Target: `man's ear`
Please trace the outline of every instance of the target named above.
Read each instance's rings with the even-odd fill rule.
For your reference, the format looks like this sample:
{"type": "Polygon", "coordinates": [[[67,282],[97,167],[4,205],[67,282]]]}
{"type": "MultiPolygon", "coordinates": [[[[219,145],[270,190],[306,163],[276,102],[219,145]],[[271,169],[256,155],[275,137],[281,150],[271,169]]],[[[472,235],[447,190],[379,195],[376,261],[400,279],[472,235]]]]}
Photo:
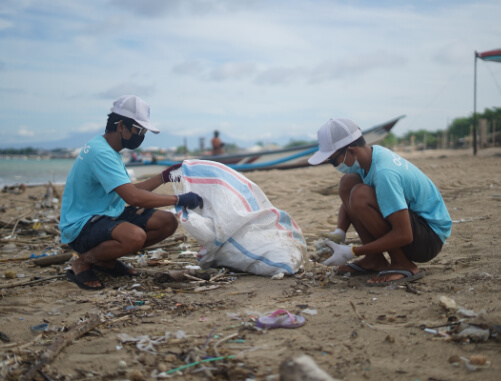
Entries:
{"type": "Polygon", "coordinates": [[[117,125],[117,132],[121,132],[118,130],[121,128],[123,132],[123,129],[125,126],[122,120],[120,120],[117,125]]]}

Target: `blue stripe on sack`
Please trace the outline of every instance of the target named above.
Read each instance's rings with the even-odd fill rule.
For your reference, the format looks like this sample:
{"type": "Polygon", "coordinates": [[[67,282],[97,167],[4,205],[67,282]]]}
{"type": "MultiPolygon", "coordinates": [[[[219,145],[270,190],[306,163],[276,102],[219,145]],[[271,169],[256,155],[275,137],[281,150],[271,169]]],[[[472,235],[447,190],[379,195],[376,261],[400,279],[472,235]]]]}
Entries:
{"type": "Polygon", "coordinates": [[[280,218],[279,217],[279,222],[283,227],[292,232],[292,235],[295,240],[300,242],[301,244],[305,245],[304,239],[303,238],[301,234],[296,230],[292,224],[292,221],[290,216],[285,212],[281,210],[279,210],[278,209],[280,218]]]}
{"type": "Polygon", "coordinates": [[[246,199],[253,211],[261,210],[261,208],[249,186],[241,181],[234,175],[232,173],[214,166],[201,163],[199,164],[183,166],[183,171],[186,176],[196,178],[218,179],[225,182],[237,192],[242,195],[243,198],[246,199]]]}
{"type": "Polygon", "coordinates": [[[188,219],[188,213],[186,209],[178,205],[175,206],[176,214],[178,214],[181,210],[182,214],[182,218],[186,220],[188,219]]]}
{"type": "Polygon", "coordinates": [[[289,274],[293,274],[291,267],[285,264],[281,263],[274,262],[262,256],[258,256],[258,255],[252,253],[239,244],[239,243],[232,238],[231,238],[227,241],[232,244],[240,251],[246,256],[250,258],[255,260],[260,261],[269,266],[276,267],[283,269],[289,274]]]}

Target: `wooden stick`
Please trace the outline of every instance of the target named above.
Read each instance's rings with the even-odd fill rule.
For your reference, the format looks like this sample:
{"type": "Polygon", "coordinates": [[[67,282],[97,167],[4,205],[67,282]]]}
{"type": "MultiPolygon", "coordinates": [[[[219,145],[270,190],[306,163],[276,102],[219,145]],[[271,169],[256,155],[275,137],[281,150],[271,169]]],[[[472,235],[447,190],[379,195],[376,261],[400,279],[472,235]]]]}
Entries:
{"type": "Polygon", "coordinates": [[[29,381],[33,379],[37,371],[43,367],[46,364],[53,360],[61,350],[73,341],[79,338],[88,332],[99,326],[103,323],[101,319],[98,315],[91,315],[88,320],[81,324],[75,324],[67,331],[57,336],[52,343],[40,357],[40,361],[30,368],[26,374],[21,377],[21,381],[29,381]]]}
{"type": "Polygon", "coordinates": [[[226,269],[221,273],[217,274],[214,276],[210,278],[209,282],[213,282],[217,279],[223,277],[225,274],[226,276],[227,271],[226,269]]]}
{"type": "Polygon", "coordinates": [[[15,348],[10,351],[14,352],[18,351],[18,350],[26,347],[31,345],[35,343],[42,338],[42,334],[39,334],[39,335],[29,342],[22,344],[17,343],[13,343],[7,344],[0,346],[0,349],[15,348]]]}
{"type": "Polygon", "coordinates": [[[32,281],[23,281],[15,283],[10,284],[6,284],[0,285],[0,289],[15,288],[13,287],[21,286],[30,285],[39,283],[50,280],[55,279],[65,278],[67,276],[64,274],[59,274],[61,275],[57,275],[46,278],[34,280],[32,281]]]}
{"type": "Polygon", "coordinates": [[[28,212],[19,217],[14,225],[14,226],[10,235],[14,235],[16,229],[18,224],[20,221],[22,219],[30,213],[28,212]]]}
{"type": "Polygon", "coordinates": [[[19,258],[14,258],[0,259],[0,262],[8,262],[23,261],[28,260],[32,257],[23,257],[19,258]]]}
{"type": "Polygon", "coordinates": [[[185,273],[184,276],[187,278],[195,281],[204,283],[208,281],[206,280],[204,280],[200,278],[193,276],[190,275],[185,273]]]}

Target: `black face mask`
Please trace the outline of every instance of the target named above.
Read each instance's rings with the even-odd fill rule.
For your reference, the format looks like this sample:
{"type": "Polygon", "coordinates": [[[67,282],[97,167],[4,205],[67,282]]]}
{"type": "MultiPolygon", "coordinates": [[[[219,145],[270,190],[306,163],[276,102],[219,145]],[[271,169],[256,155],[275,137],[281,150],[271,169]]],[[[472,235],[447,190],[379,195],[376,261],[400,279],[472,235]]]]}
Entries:
{"type": "Polygon", "coordinates": [[[130,139],[129,140],[125,140],[121,134],[121,141],[122,147],[127,149],[134,150],[138,148],[142,143],[144,139],[145,135],[142,135],[132,134],[130,139]]]}

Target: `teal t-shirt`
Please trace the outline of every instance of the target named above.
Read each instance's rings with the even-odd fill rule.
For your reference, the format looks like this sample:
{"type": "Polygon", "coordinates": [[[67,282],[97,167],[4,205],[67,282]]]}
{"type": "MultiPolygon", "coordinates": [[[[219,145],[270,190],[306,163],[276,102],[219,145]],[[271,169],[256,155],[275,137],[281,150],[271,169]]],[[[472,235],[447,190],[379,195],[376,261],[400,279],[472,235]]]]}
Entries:
{"type": "Polygon", "coordinates": [[[76,239],[82,229],[89,219],[95,215],[104,215],[112,217],[117,217],[122,213],[125,207],[125,201],[113,190],[116,188],[131,181],[120,154],[111,147],[103,136],[97,136],[89,141],[81,150],[67,178],[62,200],[60,221],[61,243],[69,243],[76,239]]]}
{"type": "Polygon", "coordinates": [[[451,233],[452,222],[445,204],[439,191],[433,182],[420,170],[414,165],[388,149],[377,145],[373,146],[372,165],[366,176],[362,176],[364,184],[374,187],[379,207],[384,218],[395,212],[405,209],[411,210],[424,219],[444,243],[451,233]]]}

